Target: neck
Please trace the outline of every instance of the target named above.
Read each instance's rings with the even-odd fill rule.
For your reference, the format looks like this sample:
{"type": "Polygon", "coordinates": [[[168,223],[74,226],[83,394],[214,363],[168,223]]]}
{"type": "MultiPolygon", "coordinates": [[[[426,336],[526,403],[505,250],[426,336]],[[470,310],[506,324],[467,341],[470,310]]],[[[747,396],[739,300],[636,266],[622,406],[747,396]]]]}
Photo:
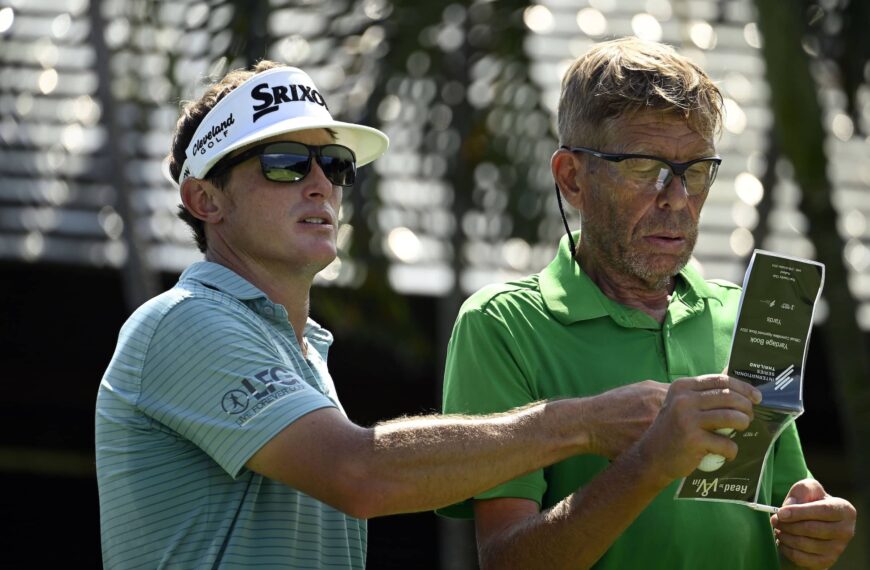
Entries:
{"type": "Polygon", "coordinates": [[[660,323],[664,322],[670,295],[674,291],[675,281],[673,277],[651,282],[634,275],[629,275],[603,263],[599,257],[581,245],[577,253],[577,260],[583,270],[607,297],[619,303],[642,311],[648,314],[660,323]]]}
{"type": "Polygon", "coordinates": [[[309,294],[314,275],[302,275],[278,268],[272,267],[226,252],[209,248],[205,257],[207,261],[214,262],[229,268],[262,291],[266,294],[270,301],[283,306],[288,314],[288,320],[292,327],[300,347],[304,347],[303,338],[303,333],[309,312],[309,294]]]}

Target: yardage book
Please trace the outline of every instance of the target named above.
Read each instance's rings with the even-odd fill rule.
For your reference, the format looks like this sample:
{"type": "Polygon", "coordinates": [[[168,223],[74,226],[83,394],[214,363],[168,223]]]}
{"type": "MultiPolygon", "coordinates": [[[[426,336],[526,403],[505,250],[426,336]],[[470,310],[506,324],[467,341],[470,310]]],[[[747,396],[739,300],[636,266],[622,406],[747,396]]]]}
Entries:
{"type": "Polygon", "coordinates": [[[754,407],[754,420],[744,432],[727,433],[739,446],[738,456],[728,463],[720,456],[708,455],[697,469],[683,480],[675,498],[736,502],[756,504],[760,488],[761,474],[773,443],[786,427],[804,411],[802,395],[804,367],[814,312],[824,281],[824,264],[756,249],[745,274],[738,316],[735,326],[727,373],[756,387],[762,392],[762,402],[754,407]]]}

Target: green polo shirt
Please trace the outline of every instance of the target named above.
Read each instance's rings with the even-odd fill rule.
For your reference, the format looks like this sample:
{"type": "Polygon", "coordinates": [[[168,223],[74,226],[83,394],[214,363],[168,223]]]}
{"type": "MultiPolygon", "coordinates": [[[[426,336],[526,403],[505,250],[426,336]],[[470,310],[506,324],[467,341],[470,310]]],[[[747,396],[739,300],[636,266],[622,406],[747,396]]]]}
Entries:
{"type": "MultiPolygon", "coordinates": [[[[499,412],[540,400],[599,394],[610,389],[646,379],[667,382],[683,377],[720,372],[726,367],[741,288],[723,281],[705,281],[690,266],[679,273],[663,324],[642,312],[608,299],[571,258],[566,238],[562,240],[555,260],[540,273],[516,282],[490,286],[471,296],[462,307],[449,344],[444,384],[444,413],[480,413],[499,412]]],[[[779,565],[768,516],[736,504],[674,500],[679,481],[663,491],[610,548],[595,567],[620,570],[638,568],[727,570],[775,568],[779,565]]],[[[531,499],[548,509],[592,480],[608,464],[604,457],[589,455],[572,458],[510,481],[474,498],[481,499],[508,497],[531,499]]],[[[780,505],[792,484],[808,475],[794,424],[781,435],[767,464],[759,502],[780,505]]],[[[472,517],[471,500],[439,511],[445,516],[472,517]]]]}

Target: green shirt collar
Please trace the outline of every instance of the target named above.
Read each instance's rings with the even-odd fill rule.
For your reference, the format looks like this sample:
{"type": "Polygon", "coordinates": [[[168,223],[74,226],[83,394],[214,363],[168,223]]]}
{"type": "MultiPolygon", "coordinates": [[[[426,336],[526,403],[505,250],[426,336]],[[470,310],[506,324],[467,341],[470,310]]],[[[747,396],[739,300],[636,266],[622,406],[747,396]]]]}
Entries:
{"type": "MultiPolygon", "coordinates": [[[[541,272],[539,280],[541,293],[548,310],[563,324],[609,316],[621,326],[643,328],[660,328],[659,324],[651,317],[641,311],[620,304],[608,298],[572,259],[568,240],[566,235],[560,242],[555,259],[541,272]]],[[[683,319],[703,308],[704,299],[714,296],[709,286],[694,268],[688,265],[677,276],[675,293],[668,309],[669,317],[673,323],[683,319]]],[[[574,234],[575,243],[579,242],[580,232],[574,234]]]]}

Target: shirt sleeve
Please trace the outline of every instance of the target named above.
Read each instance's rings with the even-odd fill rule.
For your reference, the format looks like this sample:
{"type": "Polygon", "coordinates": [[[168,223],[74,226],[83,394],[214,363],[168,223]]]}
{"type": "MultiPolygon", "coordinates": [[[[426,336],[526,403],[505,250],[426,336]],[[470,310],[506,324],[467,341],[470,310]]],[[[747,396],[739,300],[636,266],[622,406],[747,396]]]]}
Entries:
{"type": "MultiPolygon", "coordinates": [[[[529,380],[530,376],[523,355],[519,354],[507,321],[502,315],[475,308],[462,311],[455,324],[448,347],[444,381],[443,409],[445,413],[482,414],[501,412],[536,401],[529,380]]],[[[546,487],[543,470],[539,470],[505,483],[474,497],[474,499],[487,499],[508,497],[535,500],[540,506],[546,487]]],[[[458,518],[473,518],[471,499],[436,511],[443,516],[458,518]]]]}
{"type": "Polygon", "coordinates": [[[305,380],[305,375],[288,354],[283,354],[272,340],[265,325],[238,308],[211,300],[192,298],[179,303],[162,318],[154,331],[143,366],[138,409],[149,418],[195,444],[234,478],[239,475],[248,459],[274,436],[297,419],[317,409],[336,406],[333,402],[305,380]]]}

